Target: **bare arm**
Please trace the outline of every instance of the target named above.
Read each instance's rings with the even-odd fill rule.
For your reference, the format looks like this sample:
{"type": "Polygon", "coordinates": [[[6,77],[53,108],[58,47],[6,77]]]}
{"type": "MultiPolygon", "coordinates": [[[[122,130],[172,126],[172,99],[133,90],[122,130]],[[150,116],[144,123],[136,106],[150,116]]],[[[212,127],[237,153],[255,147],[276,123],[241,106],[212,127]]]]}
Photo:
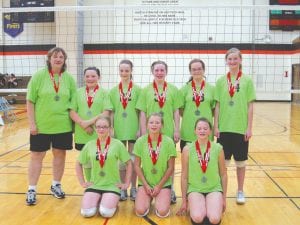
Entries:
{"type": "Polygon", "coordinates": [[[214,114],[214,134],[218,139],[220,135],[218,121],[219,123],[219,110],[220,106],[219,104],[221,103],[217,102],[215,107],[214,114]]]}
{"type": "Polygon", "coordinates": [[[126,163],[126,169],[125,182],[120,184],[117,184],[117,188],[118,186],[121,190],[125,190],[129,187],[131,179],[132,171],[132,161],[130,160],[129,159],[126,163]]]}
{"type": "Polygon", "coordinates": [[[84,178],[82,165],[78,162],[80,161],[76,161],[75,170],[76,168],[76,174],[79,182],[81,186],[85,188],[89,187],[92,183],[88,182],[86,182],[84,178]]]}
{"type": "Polygon", "coordinates": [[[252,134],[252,130],[253,118],[253,111],[254,107],[253,102],[249,102],[248,105],[248,123],[247,130],[245,136],[245,141],[247,141],[251,138],[252,134]]]}
{"type": "Polygon", "coordinates": [[[173,114],[174,116],[175,129],[174,132],[174,140],[176,144],[180,139],[180,118],[179,109],[176,109],[173,114]]]}
{"type": "Polygon", "coordinates": [[[30,133],[31,135],[35,135],[38,134],[38,131],[35,120],[35,104],[32,102],[28,100],[26,101],[27,113],[27,114],[29,122],[30,128],[30,133]]]}
{"type": "Polygon", "coordinates": [[[140,111],[140,118],[139,116],[140,120],[140,128],[141,134],[140,134],[141,136],[145,134],[146,134],[147,130],[146,125],[146,113],[142,111],[140,111]]]}
{"type": "Polygon", "coordinates": [[[170,177],[171,176],[172,176],[174,172],[175,158],[176,157],[171,157],[168,161],[168,167],[165,173],[160,181],[153,189],[152,196],[154,197],[158,195],[160,191],[163,187],[166,182],[170,177]]]}
{"type": "Polygon", "coordinates": [[[141,160],[139,156],[135,156],[134,164],[134,168],[136,173],[138,177],[142,182],[143,184],[143,186],[145,190],[148,195],[152,195],[152,189],[147,182],[144,176],[143,172],[141,168],[141,160]]]}
{"type": "Polygon", "coordinates": [[[219,161],[218,159],[219,165],[219,173],[221,178],[221,182],[223,191],[223,210],[224,212],[226,208],[226,204],[227,188],[227,184],[228,180],[227,173],[227,169],[225,164],[225,160],[224,151],[222,150],[219,155],[219,161]]]}
{"type": "Polygon", "coordinates": [[[185,146],[183,149],[181,157],[181,169],[182,167],[181,174],[181,184],[182,200],[182,204],[180,208],[177,212],[176,214],[179,215],[184,215],[186,212],[188,207],[187,206],[187,196],[188,172],[189,154],[188,156],[189,151],[188,146],[185,146]]]}

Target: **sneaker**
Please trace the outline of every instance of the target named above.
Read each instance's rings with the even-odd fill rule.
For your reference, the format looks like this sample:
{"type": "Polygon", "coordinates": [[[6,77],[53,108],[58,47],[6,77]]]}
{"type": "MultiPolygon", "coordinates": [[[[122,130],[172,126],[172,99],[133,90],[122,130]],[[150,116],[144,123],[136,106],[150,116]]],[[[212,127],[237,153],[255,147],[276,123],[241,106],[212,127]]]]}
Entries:
{"type": "Polygon", "coordinates": [[[130,189],[130,200],[135,201],[137,193],[137,189],[134,187],[130,189]]]}
{"type": "Polygon", "coordinates": [[[171,204],[176,204],[177,199],[176,196],[175,192],[176,191],[172,190],[171,195],[171,204]]]}
{"type": "Polygon", "coordinates": [[[53,196],[59,199],[61,199],[65,197],[65,193],[63,192],[61,188],[61,184],[56,184],[55,186],[51,185],[51,192],[53,196]]]}
{"type": "Polygon", "coordinates": [[[127,200],[128,197],[127,190],[121,190],[121,192],[120,201],[124,201],[127,200]]]}
{"type": "Polygon", "coordinates": [[[33,205],[37,204],[36,203],[36,191],[31,189],[32,190],[28,190],[28,192],[26,194],[27,198],[26,199],[26,203],[28,206],[33,205]]]}
{"type": "Polygon", "coordinates": [[[245,204],[245,199],[244,192],[242,191],[238,191],[237,194],[236,200],[237,204],[245,204]]]}

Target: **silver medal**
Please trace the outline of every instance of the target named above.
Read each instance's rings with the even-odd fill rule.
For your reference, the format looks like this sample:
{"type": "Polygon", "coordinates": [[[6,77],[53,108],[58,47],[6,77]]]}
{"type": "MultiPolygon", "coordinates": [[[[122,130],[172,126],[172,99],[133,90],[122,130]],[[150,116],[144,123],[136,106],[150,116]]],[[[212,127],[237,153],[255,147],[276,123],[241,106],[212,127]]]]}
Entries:
{"type": "Polygon", "coordinates": [[[162,111],[159,112],[159,113],[161,116],[162,118],[164,116],[164,112],[162,111]]]}
{"type": "Polygon", "coordinates": [[[157,173],[157,169],[156,168],[152,168],[151,172],[152,174],[156,174],[157,173]]]}
{"type": "Polygon", "coordinates": [[[200,110],[197,109],[195,112],[195,115],[198,116],[200,115],[200,110]]]}
{"type": "Polygon", "coordinates": [[[103,177],[105,176],[105,172],[101,170],[99,174],[102,178],[103,177]]]}
{"type": "Polygon", "coordinates": [[[206,183],[207,181],[207,177],[206,176],[202,176],[201,181],[202,183],[206,183]]]}
{"type": "Polygon", "coordinates": [[[54,98],[55,101],[59,101],[60,99],[60,98],[57,94],[54,98]]]}
{"type": "Polygon", "coordinates": [[[90,111],[88,111],[87,114],[88,117],[91,117],[92,116],[92,112],[90,111]]]}
{"type": "Polygon", "coordinates": [[[233,106],[234,105],[234,101],[232,100],[230,100],[229,103],[230,106],[233,106]]]}
{"type": "Polygon", "coordinates": [[[123,112],[122,115],[123,118],[126,118],[127,116],[127,112],[123,112]]]}

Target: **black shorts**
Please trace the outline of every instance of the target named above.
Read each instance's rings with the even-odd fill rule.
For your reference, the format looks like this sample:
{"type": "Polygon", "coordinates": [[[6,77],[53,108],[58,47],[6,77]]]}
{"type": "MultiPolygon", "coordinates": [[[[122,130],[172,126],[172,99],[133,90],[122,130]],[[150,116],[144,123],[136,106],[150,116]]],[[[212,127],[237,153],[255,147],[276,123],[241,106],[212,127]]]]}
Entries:
{"type": "Polygon", "coordinates": [[[180,144],[181,154],[183,150],[183,148],[188,144],[192,142],[181,140],[180,139],[180,144]]]}
{"type": "Polygon", "coordinates": [[[120,196],[120,193],[113,191],[105,190],[101,190],[90,188],[88,188],[84,191],[86,192],[90,192],[97,193],[101,195],[105,193],[112,193],[117,195],[120,196]]]}
{"type": "Polygon", "coordinates": [[[81,151],[85,144],[83,144],[75,143],[75,149],[79,151],[81,151]]]}
{"type": "Polygon", "coordinates": [[[54,148],[64,150],[71,150],[73,147],[72,142],[73,144],[73,139],[72,132],[65,132],[67,133],[49,134],[44,134],[30,135],[30,151],[39,152],[43,152],[49,150],[51,146],[54,148]]]}
{"type": "Polygon", "coordinates": [[[233,133],[229,132],[221,132],[220,134],[220,138],[217,139],[217,142],[221,144],[223,146],[225,157],[226,160],[230,160],[233,154],[233,156],[235,161],[244,161],[248,159],[248,151],[249,141],[245,141],[244,139],[244,135],[242,134],[233,133]]]}

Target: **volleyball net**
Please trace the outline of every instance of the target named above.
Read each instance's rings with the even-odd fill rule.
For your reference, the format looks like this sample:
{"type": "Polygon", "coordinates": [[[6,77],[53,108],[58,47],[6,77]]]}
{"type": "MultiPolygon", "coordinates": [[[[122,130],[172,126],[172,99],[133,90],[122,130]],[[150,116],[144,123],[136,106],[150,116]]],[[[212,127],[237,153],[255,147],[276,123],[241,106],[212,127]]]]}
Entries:
{"type": "Polygon", "coordinates": [[[89,66],[95,66],[99,68],[102,74],[101,81],[104,87],[111,88],[119,81],[118,70],[118,64],[123,59],[129,59],[134,63],[133,80],[143,87],[153,79],[150,70],[151,63],[156,60],[164,60],[169,66],[167,80],[180,88],[189,78],[188,62],[194,58],[201,58],[206,64],[206,80],[214,85],[218,77],[226,73],[225,54],[229,48],[234,47],[241,49],[243,60],[243,72],[250,75],[254,81],[256,87],[258,100],[290,100],[291,92],[293,69],[300,63],[300,49],[299,45],[300,27],[299,19],[294,18],[300,18],[300,6],[252,6],[232,5],[222,6],[218,5],[210,6],[184,6],[177,3],[180,1],[156,1],[161,4],[155,4],[151,1],[141,1],[140,5],[63,6],[51,7],[1,8],[3,22],[1,26],[0,73],[13,73],[19,76],[30,76],[37,70],[45,65],[45,55],[50,48],[57,46],[64,48],[68,55],[67,68],[76,78],[79,86],[83,85],[83,69],[89,66]],[[283,17],[287,11],[294,13],[289,16],[283,17]]]}

